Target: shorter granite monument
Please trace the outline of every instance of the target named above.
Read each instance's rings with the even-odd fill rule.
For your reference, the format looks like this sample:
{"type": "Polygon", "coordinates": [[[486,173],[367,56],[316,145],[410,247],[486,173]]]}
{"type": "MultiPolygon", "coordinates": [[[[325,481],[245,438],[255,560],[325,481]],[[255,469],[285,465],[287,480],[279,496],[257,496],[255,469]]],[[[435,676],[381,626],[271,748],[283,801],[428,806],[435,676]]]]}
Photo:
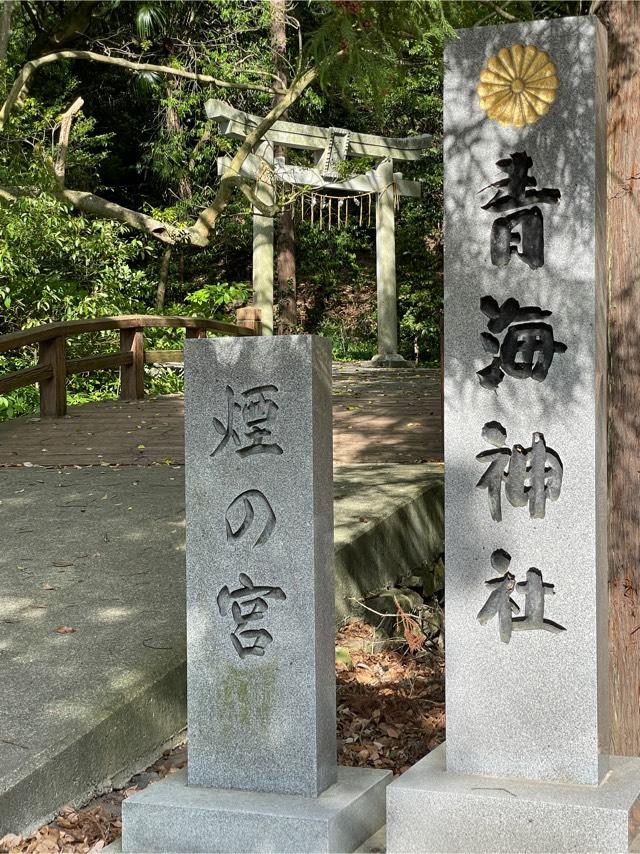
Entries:
{"type": "Polygon", "coordinates": [[[595,17],[584,17],[462,30],[445,54],[445,476],[447,741],[387,789],[387,835],[389,852],[621,852],[637,844],[640,813],[640,759],[608,756],[606,382],[606,32],[595,17]]]}
{"type": "Polygon", "coordinates": [[[122,847],[123,852],[352,852],[384,823],[385,791],[390,772],[336,766],[331,375],[331,342],[314,336],[187,341],[185,348],[185,431],[187,546],[188,767],[124,801],[122,847]]]}

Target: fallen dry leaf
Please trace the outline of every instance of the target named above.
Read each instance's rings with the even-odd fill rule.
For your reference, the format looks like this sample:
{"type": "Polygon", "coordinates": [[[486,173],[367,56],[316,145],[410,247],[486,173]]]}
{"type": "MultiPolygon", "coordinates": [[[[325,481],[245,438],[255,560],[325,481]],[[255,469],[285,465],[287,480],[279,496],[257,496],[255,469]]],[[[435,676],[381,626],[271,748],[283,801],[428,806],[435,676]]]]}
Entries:
{"type": "Polygon", "coordinates": [[[381,723],[380,728],[384,732],[391,738],[398,738],[400,735],[400,731],[396,728],[385,723],[381,723]]]}
{"type": "Polygon", "coordinates": [[[354,621],[339,630],[337,643],[349,649],[354,665],[354,669],[337,668],[337,735],[339,764],[345,766],[367,766],[390,770],[395,774],[402,773],[444,740],[444,660],[442,654],[425,650],[412,654],[394,648],[372,649],[372,627],[360,621],[354,621]]]}
{"type": "Polygon", "coordinates": [[[60,634],[68,634],[76,632],[76,629],[72,627],[61,625],[56,628],[55,631],[60,634]]]}
{"type": "Polygon", "coordinates": [[[23,837],[20,835],[10,833],[3,836],[0,840],[0,851],[10,851],[20,846],[23,842],[23,837]]]}

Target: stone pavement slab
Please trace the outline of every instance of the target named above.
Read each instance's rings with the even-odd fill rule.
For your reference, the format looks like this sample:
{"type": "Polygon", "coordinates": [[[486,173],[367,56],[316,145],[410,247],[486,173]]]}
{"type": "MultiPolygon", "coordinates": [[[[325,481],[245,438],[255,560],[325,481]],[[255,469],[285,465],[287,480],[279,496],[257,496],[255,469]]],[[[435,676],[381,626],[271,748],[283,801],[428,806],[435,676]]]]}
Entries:
{"type": "MultiPolygon", "coordinates": [[[[0,474],[0,514],[4,544],[0,556],[0,762],[0,833],[25,832],[47,821],[64,802],[81,803],[146,766],[185,725],[184,488],[182,466],[127,466],[73,469],[10,468],[0,474]]],[[[417,556],[442,547],[436,522],[424,537],[425,501],[441,513],[442,466],[352,466],[335,469],[335,519],[337,576],[350,579],[341,601],[366,583],[367,574],[377,580],[391,561],[400,574],[406,573],[417,556]]]]}

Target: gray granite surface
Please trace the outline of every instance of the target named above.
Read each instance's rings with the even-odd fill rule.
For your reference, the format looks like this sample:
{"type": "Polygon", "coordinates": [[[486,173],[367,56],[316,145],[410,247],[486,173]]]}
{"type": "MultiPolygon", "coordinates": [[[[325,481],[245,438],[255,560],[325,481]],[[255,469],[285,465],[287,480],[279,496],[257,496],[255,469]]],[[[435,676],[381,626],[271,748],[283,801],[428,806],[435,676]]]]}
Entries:
{"type": "Polygon", "coordinates": [[[508,854],[555,854],[559,852],[575,852],[583,854],[636,850],[640,786],[640,759],[633,757],[610,757],[610,771],[599,786],[567,785],[453,773],[446,770],[446,744],[442,744],[387,788],[387,851],[391,854],[410,852],[504,852],[508,854]]]}
{"type": "Polygon", "coordinates": [[[384,824],[385,790],[392,777],[391,772],[357,768],[339,768],[337,782],[317,798],[290,795],[216,790],[205,787],[187,785],[185,771],[173,774],[127,799],[123,804],[123,827],[122,850],[126,852],[283,852],[353,852],[384,824]]]}
{"type": "Polygon", "coordinates": [[[193,340],[185,348],[185,449],[187,530],[187,615],[189,784],[316,796],[336,780],[334,636],[334,598],[330,341],[310,336],[290,336],[279,338],[193,340]]]}
{"type": "MultiPolygon", "coordinates": [[[[602,28],[594,18],[585,17],[463,30],[447,47],[445,85],[445,398],[447,685],[447,759],[449,770],[588,784],[597,783],[604,771],[598,745],[607,744],[606,699],[607,661],[606,465],[604,387],[606,374],[603,258],[606,244],[601,212],[605,193],[604,142],[606,51],[602,28]],[[502,48],[520,43],[548,51],[557,66],[558,97],[545,117],[525,128],[503,127],[486,117],[475,90],[485,62],[502,48]],[[493,297],[500,306],[508,299],[552,313],[542,319],[552,327],[555,342],[566,344],[566,352],[555,352],[545,380],[505,375],[497,390],[481,386],[477,373],[492,361],[481,340],[490,318],[479,309],[484,297],[493,297]],[[537,188],[559,189],[559,203],[538,203],[543,217],[544,265],[534,269],[514,254],[506,267],[492,264],[489,239],[494,220],[506,214],[482,208],[502,187],[485,188],[506,176],[497,161],[525,151],[533,160],[528,176],[537,178],[537,188]],[[520,631],[528,626],[516,621],[501,633],[497,615],[476,619],[493,590],[484,583],[503,576],[507,569],[522,584],[531,568],[538,568],[549,595],[544,596],[545,630],[520,631]],[[476,486],[492,460],[477,454],[499,450],[483,436],[483,428],[492,421],[503,427],[484,431],[494,441],[507,432],[501,458],[503,472],[511,451],[510,473],[500,485],[502,521],[492,519],[487,489],[476,486]],[[536,485],[529,470],[519,482],[517,468],[525,450],[539,445],[541,433],[550,451],[538,487],[548,491],[547,501],[532,497],[536,485]],[[511,557],[493,565],[492,554],[504,550],[511,557]],[[559,457],[564,478],[559,488],[559,457]]],[[[517,586],[510,595],[525,617],[525,590],[517,586]]],[[[502,342],[508,331],[492,332],[502,342]]]]}

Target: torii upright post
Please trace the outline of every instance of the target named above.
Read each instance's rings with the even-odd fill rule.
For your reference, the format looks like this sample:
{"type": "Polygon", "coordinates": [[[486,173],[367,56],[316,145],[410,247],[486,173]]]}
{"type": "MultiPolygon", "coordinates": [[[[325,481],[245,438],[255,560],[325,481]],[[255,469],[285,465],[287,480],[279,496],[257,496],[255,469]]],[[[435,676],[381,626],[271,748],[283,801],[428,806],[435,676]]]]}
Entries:
{"type": "Polygon", "coordinates": [[[392,367],[403,366],[407,364],[403,357],[398,354],[398,331],[395,240],[395,204],[393,160],[389,158],[381,162],[375,171],[381,187],[377,195],[376,208],[376,257],[377,303],[378,316],[377,321],[378,353],[372,360],[379,367],[392,367]]]}
{"type": "MultiPolygon", "coordinates": [[[[274,277],[274,217],[262,215],[258,209],[254,207],[253,216],[253,240],[252,277],[254,304],[259,309],[262,328],[262,335],[269,336],[273,335],[273,299],[274,277]]],[[[256,192],[260,194],[260,200],[269,206],[274,203],[274,187],[269,181],[256,182],[256,192]]],[[[273,167],[274,157],[273,146],[265,140],[259,147],[256,152],[269,166],[273,167]]]]}

